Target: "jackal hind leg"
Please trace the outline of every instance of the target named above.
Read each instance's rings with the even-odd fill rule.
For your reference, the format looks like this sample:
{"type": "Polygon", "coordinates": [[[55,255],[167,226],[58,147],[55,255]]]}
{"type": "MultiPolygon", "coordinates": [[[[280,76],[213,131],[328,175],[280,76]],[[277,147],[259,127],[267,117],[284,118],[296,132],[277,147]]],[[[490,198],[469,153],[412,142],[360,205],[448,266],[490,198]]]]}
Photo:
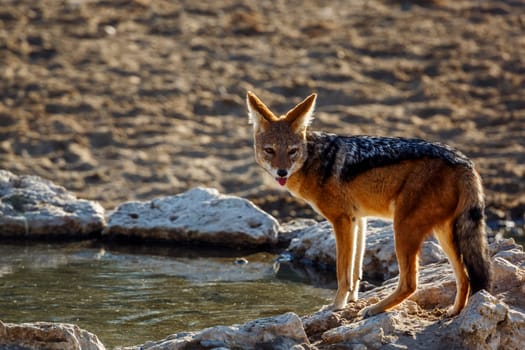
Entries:
{"type": "Polygon", "coordinates": [[[447,316],[456,316],[464,308],[468,301],[470,289],[469,279],[454,241],[453,234],[453,225],[449,224],[435,231],[435,235],[440,245],[444,251],[453,269],[456,282],[456,295],[454,304],[447,311],[447,316]]]}
{"type": "Polygon", "coordinates": [[[398,285],[395,291],[379,302],[375,304],[365,308],[360,311],[360,315],[366,317],[375,315],[391,309],[398,305],[414,293],[417,287],[418,259],[418,254],[423,240],[427,232],[420,232],[421,228],[417,228],[412,225],[400,223],[394,223],[395,247],[399,270],[399,278],[398,285]]]}

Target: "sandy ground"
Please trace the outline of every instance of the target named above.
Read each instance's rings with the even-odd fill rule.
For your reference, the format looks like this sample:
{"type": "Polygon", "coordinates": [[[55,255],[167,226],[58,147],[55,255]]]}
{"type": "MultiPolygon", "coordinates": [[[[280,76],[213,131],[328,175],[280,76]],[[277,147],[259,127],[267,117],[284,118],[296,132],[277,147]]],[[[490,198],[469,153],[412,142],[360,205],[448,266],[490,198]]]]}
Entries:
{"type": "Polygon", "coordinates": [[[283,112],[315,90],[319,94],[315,128],[338,133],[418,137],[452,144],[474,159],[485,182],[489,217],[496,218],[523,218],[525,203],[525,4],[516,0],[449,1],[440,6],[422,6],[390,1],[291,1],[221,0],[214,1],[82,0],[0,0],[0,167],[21,174],[36,174],[55,181],[85,198],[97,200],[110,210],[123,201],[175,194],[196,186],[212,186],[223,192],[245,196],[284,220],[296,216],[312,216],[312,211],[283,191],[255,165],[252,153],[251,127],[247,123],[244,101],[246,90],[253,90],[276,111],[283,112]]]}

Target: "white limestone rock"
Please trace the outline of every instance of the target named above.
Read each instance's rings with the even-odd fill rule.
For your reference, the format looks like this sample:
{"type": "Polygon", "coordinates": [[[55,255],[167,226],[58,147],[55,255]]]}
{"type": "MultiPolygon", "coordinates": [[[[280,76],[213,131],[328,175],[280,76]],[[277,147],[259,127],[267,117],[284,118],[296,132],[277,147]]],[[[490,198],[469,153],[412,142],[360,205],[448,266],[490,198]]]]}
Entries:
{"type": "Polygon", "coordinates": [[[0,170],[0,228],[0,237],[28,238],[41,237],[56,237],[79,238],[101,232],[105,224],[105,211],[99,203],[86,200],[78,199],[63,187],[55,185],[51,181],[35,176],[29,176],[25,175],[19,176],[4,170],[0,170]]]}
{"type": "Polygon", "coordinates": [[[363,345],[367,348],[379,349],[384,344],[396,342],[397,338],[394,334],[396,329],[401,328],[397,325],[400,321],[399,312],[394,312],[390,313],[384,313],[372,318],[365,319],[349,324],[340,326],[329,330],[322,334],[323,343],[330,344],[352,342],[356,345],[363,345]]]}
{"type": "Polygon", "coordinates": [[[376,315],[363,320],[358,314],[362,308],[380,300],[393,291],[397,285],[397,277],[386,281],[381,286],[360,294],[360,298],[357,302],[349,303],[345,309],[337,312],[323,311],[303,317],[303,324],[308,335],[322,334],[321,347],[328,346],[345,349],[377,348],[386,349],[414,349],[437,350],[449,348],[460,349],[522,349],[525,342],[525,291],[523,287],[525,280],[525,258],[522,248],[511,240],[496,241],[488,247],[492,255],[494,279],[493,295],[485,291],[481,291],[471,296],[468,304],[458,317],[446,318],[443,311],[454,302],[456,288],[453,273],[447,261],[422,266],[419,275],[419,286],[415,294],[390,312],[376,315]]]}
{"type": "MultiPolygon", "coordinates": [[[[460,315],[454,318],[447,318],[439,317],[420,309],[417,305],[409,301],[392,311],[380,314],[364,319],[357,317],[352,320],[341,321],[337,326],[326,330],[322,334],[322,345],[332,345],[336,348],[391,349],[415,349],[438,350],[442,349],[491,350],[502,349],[521,350],[525,341],[525,314],[519,310],[508,305],[485,291],[481,291],[471,297],[470,302],[460,315]]],[[[302,320],[307,324],[315,323],[322,326],[322,317],[326,318],[329,316],[320,314],[312,316],[316,320],[302,320]]]]}
{"type": "Polygon", "coordinates": [[[0,320],[0,349],[15,350],[19,349],[30,350],[105,350],[104,346],[100,341],[97,336],[72,324],[54,323],[42,322],[17,324],[9,323],[4,323],[0,320]]]}
{"type": "Polygon", "coordinates": [[[481,291],[472,297],[464,311],[450,324],[451,328],[457,330],[457,339],[461,341],[464,349],[469,349],[494,350],[498,349],[519,350],[523,349],[525,342],[525,313],[512,309],[506,304],[485,291],[481,291]]]}
{"type": "Polygon", "coordinates": [[[336,253],[335,246],[335,241],[332,228],[329,222],[324,221],[308,227],[301,232],[297,233],[297,237],[292,240],[287,250],[293,255],[295,261],[296,260],[303,261],[323,266],[335,266],[336,253]]]}
{"type": "Polygon", "coordinates": [[[204,188],[196,188],[178,195],[159,198],[148,202],[129,202],[121,204],[110,214],[107,226],[102,234],[111,237],[123,237],[181,242],[217,244],[227,246],[250,246],[276,244],[278,238],[279,224],[275,219],[248,201],[238,197],[223,195],[214,189],[204,188]]]}
{"type": "Polygon", "coordinates": [[[231,349],[267,349],[286,350],[302,344],[309,344],[309,341],[303,328],[301,320],[296,314],[290,312],[277,316],[259,319],[240,325],[211,327],[197,332],[180,333],[172,335],[163,340],[152,342],[148,342],[142,345],[123,348],[120,350],[159,350],[202,349],[222,348],[231,349]]]}

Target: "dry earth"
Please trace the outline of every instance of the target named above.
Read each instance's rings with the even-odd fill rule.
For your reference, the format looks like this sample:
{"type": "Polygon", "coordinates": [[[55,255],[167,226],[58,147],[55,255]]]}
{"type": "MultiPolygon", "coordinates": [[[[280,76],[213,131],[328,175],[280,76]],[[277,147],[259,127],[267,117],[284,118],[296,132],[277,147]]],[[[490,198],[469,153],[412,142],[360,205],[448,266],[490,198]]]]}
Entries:
{"type": "Polygon", "coordinates": [[[198,185],[213,186],[224,192],[248,197],[282,219],[313,214],[308,208],[292,199],[255,165],[252,154],[251,128],[247,124],[244,102],[246,90],[253,90],[275,110],[283,112],[313,91],[320,93],[314,128],[345,134],[369,134],[418,137],[452,144],[474,159],[485,181],[489,215],[493,218],[523,218],[525,206],[525,3],[517,0],[448,1],[440,6],[370,0],[294,1],[219,0],[215,1],[83,0],[0,0],[0,167],[21,174],[38,174],[70,189],[82,197],[100,201],[107,210],[123,201],[178,193],[198,185]]]}

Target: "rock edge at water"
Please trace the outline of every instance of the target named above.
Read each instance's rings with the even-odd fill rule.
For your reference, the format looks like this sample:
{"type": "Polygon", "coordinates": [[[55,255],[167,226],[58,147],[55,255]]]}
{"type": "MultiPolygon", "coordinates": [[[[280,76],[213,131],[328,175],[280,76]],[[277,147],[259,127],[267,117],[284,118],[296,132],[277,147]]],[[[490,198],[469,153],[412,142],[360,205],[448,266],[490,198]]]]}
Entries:
{"type": "Polygon", "coordinates": [[[0,238],[30,239],[65,239],[80,240],[102,235],[106,239],[160,240],[176,243],[181,242],[193,244],[210,244],[224,246],[271,246],[278,243],[279,224],[277,220],[257,207],[248,200],[238,197],[220,194],[217,190],[206,188],[195,188],[178,195],[161,197],[147,202],[127,202],[120,205],[105,218],[106,212],[98,202],[78,199],[63,187],[54,184],[50,181],[36,176],[18,175],[0,169],[0,238]]]}
{"type": "Polygon", "coordinates": [[[211,327],[197,332],[181,333],[176,334],[160,341],[148,342],[142,345],[123,348],[120,350],[175,350],[192,348],[197,349],[254,349],[258,348],[263,349],[290,349],[299,344],[305,344],[310,343],[303,328],[301,320],[296,314],[290,312],[282,315],[254,320],[241,325],[211,327]]]}
{"type": "Polygon", "coordinates": [[[247,200],[238,197],[219,194],[218,190],[198,187],[178,195],[163,197],[147,202],[127,202],[117,207],[109,216],[107,225],[104,230],[104,236],[160,240],[175,242],[203,243],[225,246],[239,246],[272,245],[277,243],[279,225],[277,220],[261,210],[247,200]]]}
{"type": "Polygon", "coordinates": [[[105,350],[105,348],[96,335],[82,329],[75,325],[69,324],[42,322],[17,324],[9,323],[4,323],[0,320],[0,348],[4,350],[27,350],[32,349],[61,350],[105,350]]]}
{"type": "Polygon", "coordinates": [[[64,237],[75,239],[83,239],[100,232],[105,225],[104,208],[96,202],[78,199],[63,187],[56,185],[50,181],[36,176],[23,175],[19,176],[4,170],[0,170],[0,237],[33,239],[34,238],[64,237]]]}

